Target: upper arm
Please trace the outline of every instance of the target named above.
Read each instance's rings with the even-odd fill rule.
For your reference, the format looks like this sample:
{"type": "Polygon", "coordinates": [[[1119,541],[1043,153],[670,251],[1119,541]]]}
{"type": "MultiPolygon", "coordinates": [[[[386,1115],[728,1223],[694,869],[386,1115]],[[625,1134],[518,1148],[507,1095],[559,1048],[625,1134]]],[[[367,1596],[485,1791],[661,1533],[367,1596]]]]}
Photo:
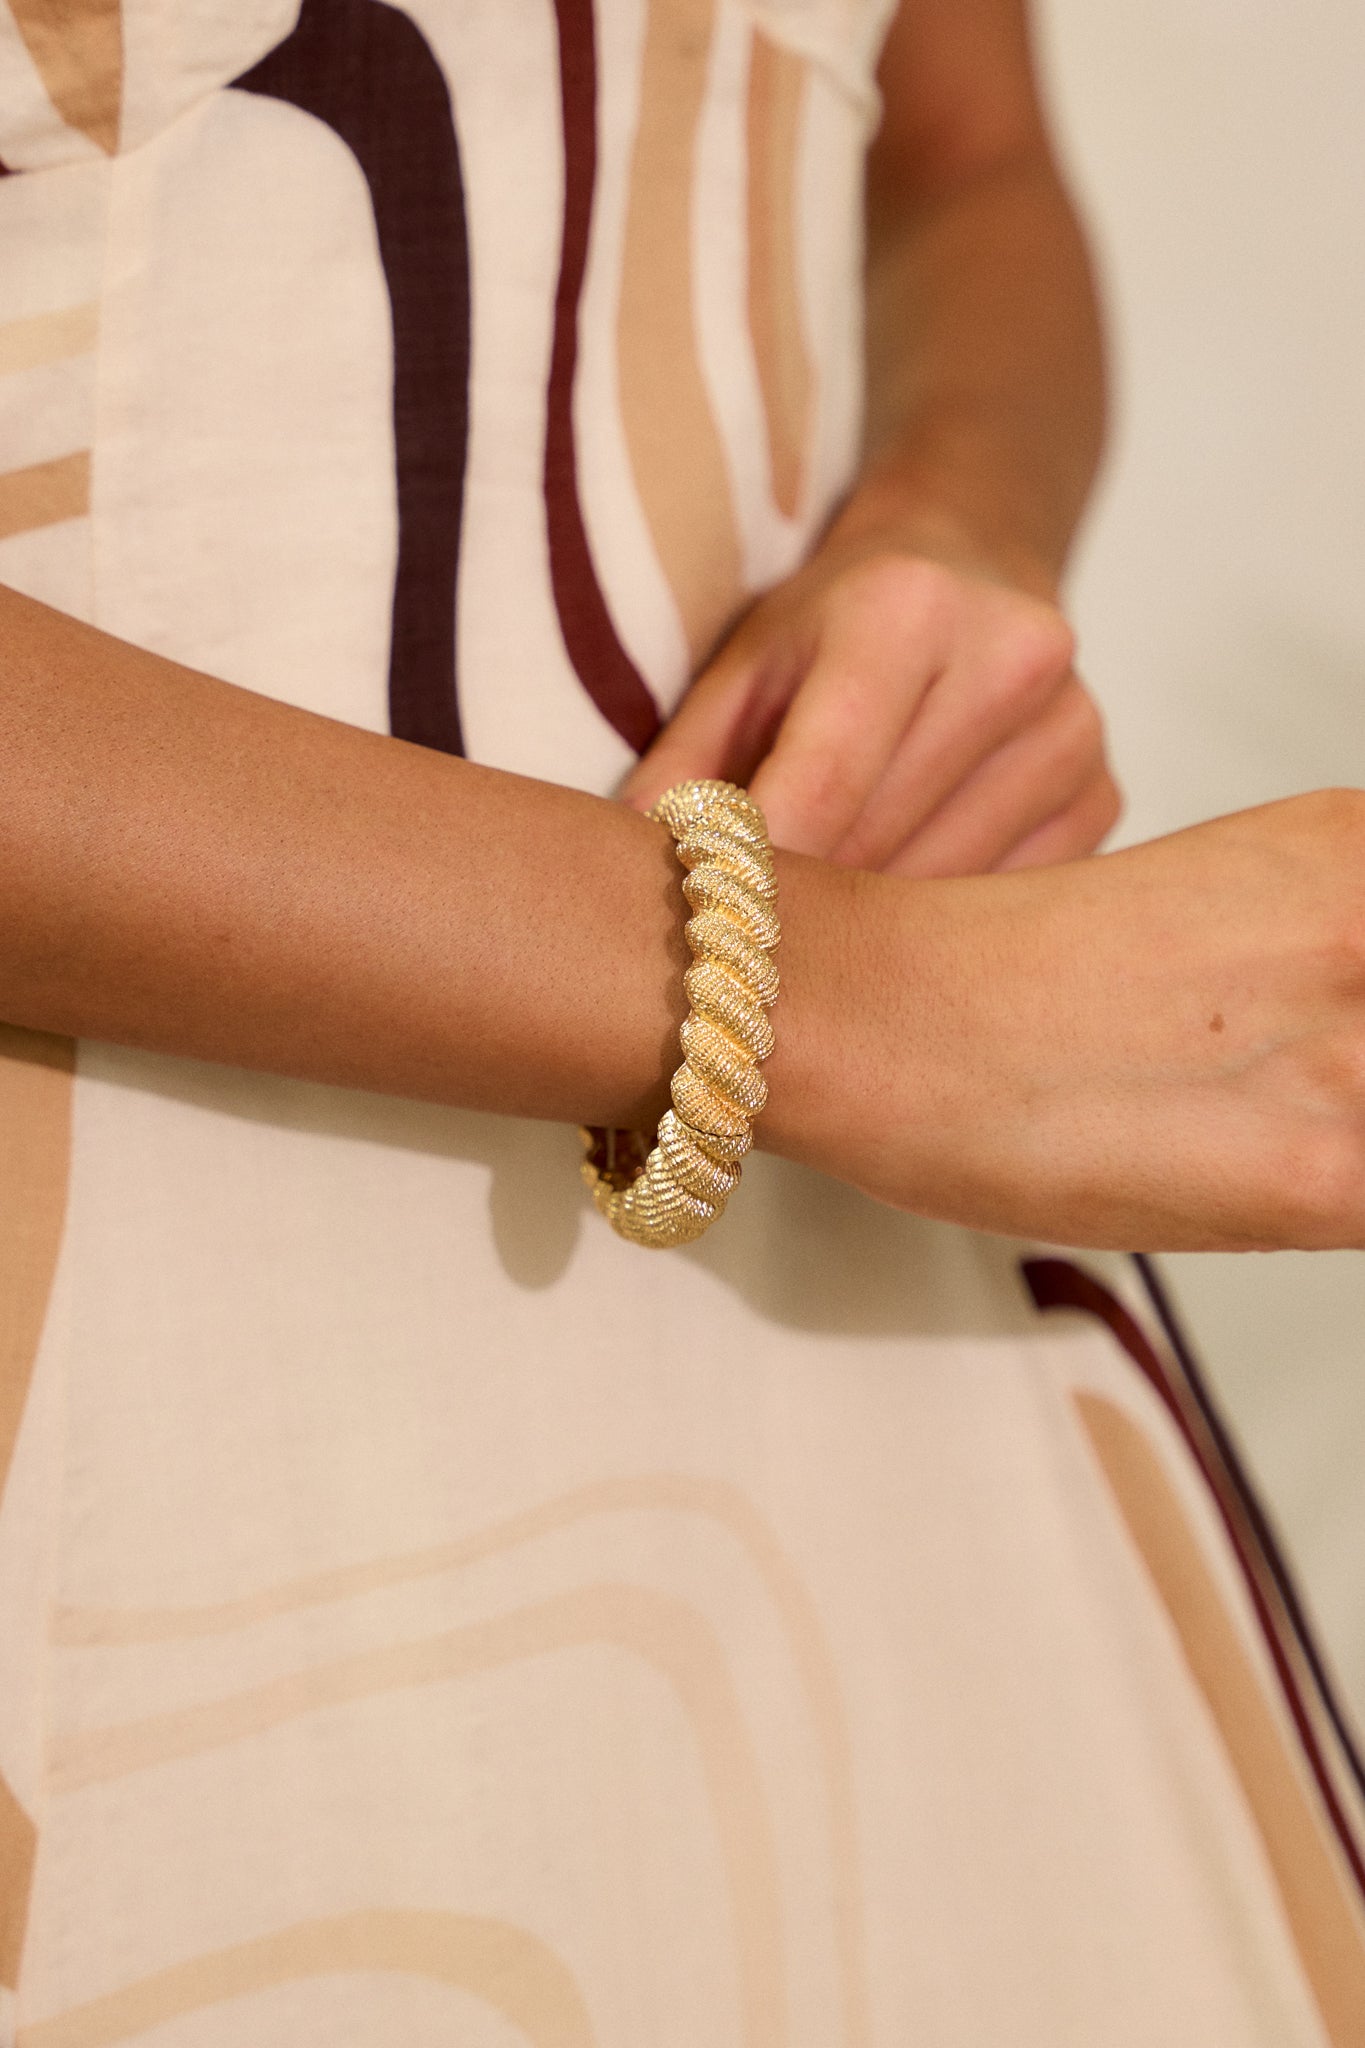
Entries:
{"type": "Polygon", "coordinates": [[[901,0],[883,49],[878,75],[884,106],[883,120],[868,158],[868,177],[873,191],[931,197],[1024,155],[1048,155],[1048,139],[1031,56],[1027,0],[901,0]]]}

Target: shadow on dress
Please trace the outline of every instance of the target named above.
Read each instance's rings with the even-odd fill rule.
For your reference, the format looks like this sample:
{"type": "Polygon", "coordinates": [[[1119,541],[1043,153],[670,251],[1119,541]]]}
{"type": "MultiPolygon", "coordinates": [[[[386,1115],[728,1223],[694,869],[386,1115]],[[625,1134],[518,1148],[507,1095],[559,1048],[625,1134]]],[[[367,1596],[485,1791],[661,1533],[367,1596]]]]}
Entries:
{"type": "MultiPolygon", "coordinates": [[[[623,1285],[637,1282],[636,1261],[686,1259],[772,1324],[810,1333],[879,1336],[1008,1336],[1036,1329],[1036,1313],[1020,1281],[1018,1244],[900,1213],[807,1169],[758,1155],[746,1164],[744,1183],[720,1226],[683,1251],[657,1255],[608,1238],[598,1246],[600,1284],[610,1292],[617,1269],[623,1285]]],[[[555,1286],[607,1225],[595,1215],[579,1175],[580,1141],[572,1126],[509,1118],[123,1049],[83,1047],[104,1086],[133,1088],[196,1110],[348,1144],[393,1148],[481,1167],[488,1173],[488,1211],[493,1246],[508,1280],[522,1291],[542,1291],[555,1286]]]]}

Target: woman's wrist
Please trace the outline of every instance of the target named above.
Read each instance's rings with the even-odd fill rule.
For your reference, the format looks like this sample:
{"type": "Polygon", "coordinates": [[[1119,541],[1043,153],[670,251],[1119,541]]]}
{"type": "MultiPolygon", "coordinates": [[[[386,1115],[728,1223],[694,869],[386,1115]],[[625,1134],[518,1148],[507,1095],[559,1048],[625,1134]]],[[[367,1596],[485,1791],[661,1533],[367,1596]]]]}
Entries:
{"type": "Polygon", "coordinates": [[[778,1045],[765,1066],[770,1101],[754,1132],[758,1148],[847,1182],[896,1207],[988,1228],[1012,1229],[1018,1190],[981,1183],[982,1156],[993,1149],[984,1134],[1000,1111],[999,1035],[1004,1023],[998,921],[989,913],[1001,880],[917,880],[846,869],[799,856],[780,855],[779,888],[785,888],[782,956],[783,992],[774,1015],[778,1045]]]}
{"type": "MultiPolygon", "coordinates": [[[[904,960],[899,937],[903,894],[921,885],[890,882],[876,874],[840,867],[796,854],[778,852],[776,862],[783,935],[778,961],[783,989],[773,1016],[777,1044],[764,1069],[769,1101],[754,1130],[757,1148],[824,1171],[839,1174],[867,1143],[891,1062],[904,977],[904,960]]],[[[899,1055],[913,1061],[913,1046],[904,1045],[899,1055]]]]}
{"type": "Polygon", "coordinates": [[[831,525],[827,543],[862,552],[872,549],[900,552],[944,564],[963,573],[1001,582],[1049,603],[1057,603],[1062,562],[1058,549],[1042,545],[1033,508],[1013,502],[996,477],[991,489],[973,488],[961,472],[947,479],[928,458],[911,450],[883,455],[865,469],[831,525]]]}

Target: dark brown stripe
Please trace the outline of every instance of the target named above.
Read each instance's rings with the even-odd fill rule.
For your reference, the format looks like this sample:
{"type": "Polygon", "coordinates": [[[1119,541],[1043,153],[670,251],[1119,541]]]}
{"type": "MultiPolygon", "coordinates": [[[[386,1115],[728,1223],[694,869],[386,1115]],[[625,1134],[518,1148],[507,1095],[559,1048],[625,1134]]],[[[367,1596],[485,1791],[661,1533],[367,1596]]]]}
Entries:
{"type": "Polygon", "coordinates": [[[1204,1481],[1225,1530],[1324,1807],[1359,1889],[1365,1896],[1365,1861],[1340,1801],[1299,1686],[1245,1544],[1216,1477],[1172,1389],[1157,1352],[1131,1313],[1106,1287],[1071,1262],[1053,1258],[1022,1260],[1020,1269],[1039,1310],[1070,1309],[1092,1316],[1106,1327],[1150,1383],[1174,1421],[1204,1481]]]}
{"type": "Polygon", "coordinates": [[[596,66],[593,0],[555,0],[559,47],[564,165],[564,202],[561,262],[557,287],[546,412],[544,487],[551,582],[566,650],[585,690],[605,719],[637,753],[645,750],[662,727],[658,707],[618,636],[597,577],[578,494],[573,402],[577,354],[579,309],[586,267],[596,172],[596,66]]]}
{"type": "Polygon", "coordinates": [[[390,727],[394,735],[450,753],[463,752],[455,674],[456,599],[468,430],[470,299],[468,243],[458,142],[445,75],[414,21],[381,0],[305,0],[292,34],[236,82],[237,88],[287,101],[327,124],[353,152],[369,190],[393,322],[393,394],[398,532],[389,679],[390,727]]]}
{"type": "Polygon", "coordinates": [[[1339,1701],[1282,1545],[1209,1389],[1204,1372],[1153,1259],[1137,1253],[1132,1258],[1184,1381],[1214,1444],[1229,1484],[1248,1522],[1323,1707],[1341,1747],[1345,1763],[1365,1799],[1365,1761],[1339,1701]]]}

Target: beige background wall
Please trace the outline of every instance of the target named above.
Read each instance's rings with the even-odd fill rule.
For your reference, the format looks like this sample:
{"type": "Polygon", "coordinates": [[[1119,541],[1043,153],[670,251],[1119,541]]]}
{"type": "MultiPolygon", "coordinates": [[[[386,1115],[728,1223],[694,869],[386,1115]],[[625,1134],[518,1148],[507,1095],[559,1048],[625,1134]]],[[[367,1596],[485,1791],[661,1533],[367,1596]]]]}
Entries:
{"type": "MultiPolygon", "coordinates": [[[[1213,813],[1337,781],[1365,785],[1365,9],[1360,0],[1037,0],[1039,39],[1061,138],[1095,236],[1107,284],[1121,407],[1109,471],[1078,561],[1073,593],[1086,672],[1105,707],[1130,806],[1121,837],[1140,839],[1213,813]]],[[[1170,1259],[1164,1263],[1284,1531],[1360,1725],[1365,1725],[1365,1254],[1170,1259]]]]}

